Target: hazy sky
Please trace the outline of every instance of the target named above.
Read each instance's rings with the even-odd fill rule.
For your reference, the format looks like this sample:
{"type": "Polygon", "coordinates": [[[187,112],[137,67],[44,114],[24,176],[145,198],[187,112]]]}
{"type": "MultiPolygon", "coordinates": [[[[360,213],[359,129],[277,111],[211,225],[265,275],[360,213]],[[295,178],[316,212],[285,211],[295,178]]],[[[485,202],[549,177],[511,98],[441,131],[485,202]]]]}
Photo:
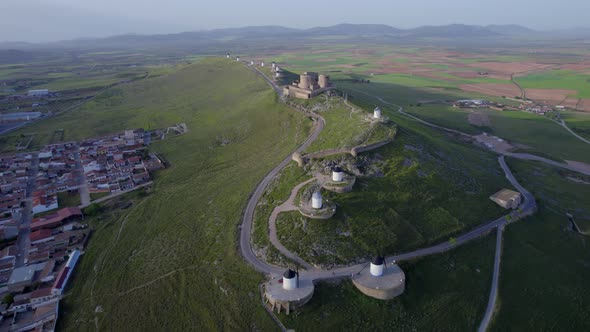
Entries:
{"type": "Polygon", "coordinates": [[[300,28],[331,25],[341,23],[380,23],[402,28],[457,23],[486,25],[491,24],[510,24],[515,23],[542,30],[586,26],[590,25],[587,19],[590,14],[590,0],[364,0],[360,1],[296,0],[301,5],[295,6],[288,0],[71,0],[0,0],[0,41],[47,41],[130,33],[150,34],[257,25],[281,25],[300,28]]]}

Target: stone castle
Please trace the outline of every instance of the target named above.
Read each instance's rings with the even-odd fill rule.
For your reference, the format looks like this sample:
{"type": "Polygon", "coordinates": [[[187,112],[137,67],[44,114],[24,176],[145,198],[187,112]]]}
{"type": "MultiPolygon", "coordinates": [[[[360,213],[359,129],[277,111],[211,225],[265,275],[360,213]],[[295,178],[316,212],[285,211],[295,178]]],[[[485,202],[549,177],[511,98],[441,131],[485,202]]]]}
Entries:
{"type": "Polygon", "coordinates": [[[329,76],[312,72],[306,72],[301,75],[299,80],[294,82],[290,85],[284,86],[283,91],[284,95],[302,99],[309,99],[334,88],[333,84],[330,82],[330,78],[329,76]]]}

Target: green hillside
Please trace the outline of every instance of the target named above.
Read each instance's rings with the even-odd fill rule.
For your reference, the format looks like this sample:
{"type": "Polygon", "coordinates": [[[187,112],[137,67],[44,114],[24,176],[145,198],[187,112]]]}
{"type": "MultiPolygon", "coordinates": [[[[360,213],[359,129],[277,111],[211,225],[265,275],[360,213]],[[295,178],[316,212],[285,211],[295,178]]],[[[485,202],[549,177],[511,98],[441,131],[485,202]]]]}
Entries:
{"type": "Polygon", "coordinates": [[[137,126],[160,127],[176,122],[187,122],[188,134],[156,143],[152,148],[170,162],[172,167],[157,174],[154,191],[131,199],[133,205],[126,210],[114,209],[91,221],[95,231],[61,307],[60,323],[63,330],[73,331],[88,330],[144,331],[163,330],[271,330],[275,327],[261,305],[257,288],[263,277],[245,264],[238,253],[236,239],[241,212],[249,194],[263,175],[307,137],[310,126],[308,119],[278,103],[273,92],[260,78],[241,65],[218,60],[207,60],[171,75],[127,85],[111,92],[85,107],[49,121],[35,129],[41,132],[50,132],[59,126],[65,128],[69,139],[93,136],[137,126]]]}

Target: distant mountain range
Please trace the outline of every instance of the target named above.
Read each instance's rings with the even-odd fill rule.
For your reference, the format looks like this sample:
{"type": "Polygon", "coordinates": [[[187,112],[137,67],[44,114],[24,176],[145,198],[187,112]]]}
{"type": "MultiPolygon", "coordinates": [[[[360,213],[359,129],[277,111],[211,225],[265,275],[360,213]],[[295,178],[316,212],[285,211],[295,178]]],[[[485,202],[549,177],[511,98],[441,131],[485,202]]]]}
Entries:
{"type": "Polygon", "coordinates": [[[529,36],[536,40],[543,39],[590,39],[590,29],[573,29],[547,32],[534,30],[518,25],[490,25],[486,26],[455,24],[440,26],[425,26],[409,29],[399,29],[388,25],[376,24],[340,24],[326,27],[316,27],[308,29],[297,29],[278,26],[257,26],[238,28],[232,28],[158,35],[122,35],[104,38],[80,39],[40,44],[15,42],[7,43],[0,43],[0,49],[29,49],[58,47],[77,48],[108,48],[163,47],[198,48],[202,50],[205,45],[214,45],[218,47],[222,45],[243,46],[255,41],[289,41],[306,40],[312,38],[334,36],[358,41],[367,40],[368,36],[372,40],[389,42],[399,41],[403,42],[424,40],[429,41],[453,41],[461,43],[474,42],[488,42],[514,40],[526,42],[529,36]]]}

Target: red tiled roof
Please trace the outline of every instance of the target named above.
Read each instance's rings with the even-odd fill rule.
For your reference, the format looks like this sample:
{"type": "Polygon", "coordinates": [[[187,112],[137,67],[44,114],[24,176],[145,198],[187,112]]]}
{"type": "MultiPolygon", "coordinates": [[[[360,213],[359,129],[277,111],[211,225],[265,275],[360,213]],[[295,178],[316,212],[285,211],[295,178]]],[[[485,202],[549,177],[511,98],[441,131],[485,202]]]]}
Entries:
{"type": "Polygon", "coordinates": [[[34,230],[42,228],[54,228],[58,226],[66,219],[73,217],[82,217],[83,215],[80,209],[76,207],[70,207],[59,210],[55,213],[48,216],[42,219],[38,218],[33,219],[31,226],[31,230],[34,230]]]}
{"type": "Polygon", "coordinates": [[[53,289],[61,289],[66,278],[69,270],[69,267],[65,266],[64,267],[60,272],[53,286],[53,289]]]}
{"type": "Polygon", "coordinates": [[[41,229],[30,233],[30,237],[31,241],[36,241],[50,237],[52,232],[50,231],[52,230],[45,229],[41,229]]]}
{"type": "Polygon", "coordinates": [[[52,288],[51,287],[48,287],[40,289],[31,292],[31,299],[34,299],[42,297],[50,296],[52,288]]]}

